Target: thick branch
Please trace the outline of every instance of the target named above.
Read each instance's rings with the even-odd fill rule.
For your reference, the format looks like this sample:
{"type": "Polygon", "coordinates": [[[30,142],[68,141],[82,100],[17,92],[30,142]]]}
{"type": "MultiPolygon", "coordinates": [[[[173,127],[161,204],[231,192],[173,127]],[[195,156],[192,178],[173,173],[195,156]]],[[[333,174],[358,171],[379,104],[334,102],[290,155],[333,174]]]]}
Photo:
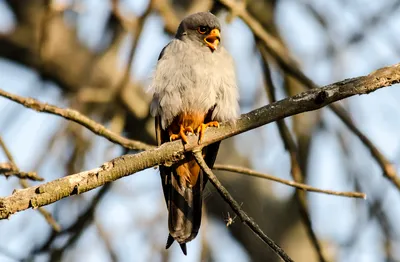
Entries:
{"type": "MultiPolygon", "coordinates": [[[[64,177],[41,185],[15,191],[11,196],[0,198],[0,219],[8,218],[12,214],[30,208],[35,208],[53,203],[68,196],[85,192],[120,178],[157,165],[173,162],[184,158],[184,152],[193,150],[201,146],[205,146],[210,144],[247,131],[292,115],[318,109],[336,101],[358,94],[367,94],[383,87],[392,85],[400,82],[400,64],[383,68],[365,76],[346,80],[318,89],[310,90],[265,106],[243,115],[237,121],[235,125],[223,125],[219,128],[209,128],[205,135],[201,144],[197,144],[198,138],[194,136],[188,136],[189,143],[183,146],[180,140],[164,144],[158,148],[152,149],[133,155],[125,155],[105,163],[99,168],[64,177]]],[[[396,176],[395,180],[400,181],[396,176]]]]}

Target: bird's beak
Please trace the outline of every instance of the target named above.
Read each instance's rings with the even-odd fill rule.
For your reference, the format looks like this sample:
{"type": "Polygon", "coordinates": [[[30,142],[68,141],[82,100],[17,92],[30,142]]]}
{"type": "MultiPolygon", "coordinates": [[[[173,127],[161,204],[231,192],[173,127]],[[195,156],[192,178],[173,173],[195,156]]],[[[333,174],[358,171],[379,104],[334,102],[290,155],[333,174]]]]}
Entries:
{"type": "Polygon", "coordinates": [[[204,39],[205,42],[209,48],[213,51],[217,49],[220,41],[220,33],[219,29],[213,29],[204,39]]]}

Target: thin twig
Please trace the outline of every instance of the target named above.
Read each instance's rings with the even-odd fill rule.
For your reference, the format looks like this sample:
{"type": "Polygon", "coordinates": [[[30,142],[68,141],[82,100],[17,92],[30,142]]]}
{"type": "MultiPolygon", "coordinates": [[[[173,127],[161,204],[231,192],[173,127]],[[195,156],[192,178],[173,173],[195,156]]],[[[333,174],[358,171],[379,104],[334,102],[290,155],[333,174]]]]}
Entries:
{"type": "MultiPolygon", "coordinates": [[[[39,211],[52,228],[57,232],[61,230],[61,227],[52,216],[49,212],[42,207],[39,207],[38,211],[39,211]]],[[[0,146],[3,150],[10,163],[18,170],[19,170],[13,157],[7,146],[5,144],[2,138],[0,136],[0,146]]],[[[29,188],[30,186],[28,182],[24,179],[20,179],[19,181],[21,186],[25,188],[29,188]]]]}
{"type": "MultiPolygon", "coordinates": [[[[99,168],[60,178],[44,184],[17,191],[7,197],[0,198],[0,219],[4,219],[17,212],[31,208],[35,208],[53,203],[63,198],[76,194],[80,194],[115,180],[154,166],[175,162],[184,159],[186,153],[199,147],[197,136],[188,136],[188,143],[183,145],[181,140],[165,143],[159,147],[131,155],[124,155],[105,163],[99,168]]],[[[398,83],[400,79],[400,63],[393,66],[382,68],[366,76],[349,79],[318,89],[309,90],[296,95],[265,106],[243,115],[236,121],[235,125],[223,124],[218,128],[209,128],[205,134],[200,146],[206,146],[216,142],[295,114],[315,110],[334,102],[358,94],[366,94],[383,87],[398,83]]]]}
{"type": "Polygon", "coordinates": [[[77,123],[85,127],[94,133],[103,137],[114,143],[120,144],[122,146],[129,149],[146,150],[155,147],[142,142],[129,139],[109,130],[102,125],[87,117],[75,110],[67,108],[63,109],[56,106],[45,103],[42,103],[35,99],[31,98],[26,98],[16,95],[12,94],[0,89],[0,96],[2,96],[20,104],[28,108],[30,108],[38,112],[44,112],[59,116],[77,123]]]}
{"type": "MultiPolygon", "coordinates": [[[[44,181],[44,179],[42,177],[38,176],[36,172],[25,172],[19,171],[17,167],[13,164],[11,162],[8,162],[4,163],[0,163],[0,174],[2,174],[7,178],[11,176],[14,176],[21,179],[29,179],[35,181],[44,181]]],[[[2,142],[3,141],[0,141],[0,146],[2,142]]]]}
{"type": "Polygon", "coordinates": [[[223,186],[207,165],[204,160],[201,150],[197,150],[193,152],[197,162],[205,173],[206,173],[209,179],[221,196],[229,205],[232,209],[238,216],[241,220],[244,223],[259,237],[267,244],[268,244],[273,251],[277,254],[285,261],[293,261],[285,252],[284,250],[265,234],[259,226],[255,223],[253,219],[246,214],[242,209],[237,201],[235,201],[229,193],[223,186]]]}
{"type": "MultiPolygon", "coordinates": [[[[243,5],[232,0],[217,0],[220,2],[239,16],[249,27],[257,38],[261,39],[270,53],[284,70],[300,81],[307,89],[320,88],[316,84],[303,73],[296,65],[296,63],[285,50],[277,39],[266,31],[258,21],[249,14],[243,5]]],[[[395,185],[398,190],[400,190],[400,180],[397,176],[395,168],[378,149],[367,136],[362,133],[355,125],[346,111],[340,106],[335,104],[329,106],[332,110],[343,122],[361,141],[370,151],[373,157],[381,168],[385,177],[391,181],[395,185]]]]}
{"type": "Polygon", "coordinates": [[[0,138],[0,146],[8,159],[11,164],[16,167],[15,161],[11,153],[8,149],[8,148],[5,144],[1,136],[0,138]]]}
{"type": "Polygon", "coordinates": [[[266,179],[283,184],[303,190],[310,192],[320,193],[325,194],[345,197],[354,198],[359,198],[366,199],[367,197],[365,193],[359,192],[347,192],[328,190],[317,188],[311,186],[306,184],[300,183],[293,181],[287,180],[253,170],[248,168],[236,166],[219,164],[214,164],[213,169],[215,170],[219,170],[233,172],[260,178],[266,179]]]}

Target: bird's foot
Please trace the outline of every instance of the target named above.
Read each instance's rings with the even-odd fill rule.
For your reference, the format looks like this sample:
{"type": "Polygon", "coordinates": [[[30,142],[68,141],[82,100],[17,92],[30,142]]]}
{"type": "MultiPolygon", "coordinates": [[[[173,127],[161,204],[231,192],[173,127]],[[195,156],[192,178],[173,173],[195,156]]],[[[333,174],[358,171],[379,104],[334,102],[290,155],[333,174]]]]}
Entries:
{"type": "Polygon", "coordinates": [[[198,143],[200,144],[201,143],[203,136],[204,138],[205,130],[209,127],[215,127],[219,128],[219,122],[216,121],[212,121],[205,124],[204,123],[200,124],[200,126],[196,129],[196,133],[199,135],[199,139],[198,143]]]}
{"type": "Polygon", "coordinates": [[[185,127],[182,125],[180,125],[180,130],[178,134],[173,134],[175,133],[170,132],[170,141],[174,141],[180,138],[182,139],[182,140],[185,144],[188,143],[187,136],[186,134],[189,133],[194,133],[192,127],[185,127]]]}

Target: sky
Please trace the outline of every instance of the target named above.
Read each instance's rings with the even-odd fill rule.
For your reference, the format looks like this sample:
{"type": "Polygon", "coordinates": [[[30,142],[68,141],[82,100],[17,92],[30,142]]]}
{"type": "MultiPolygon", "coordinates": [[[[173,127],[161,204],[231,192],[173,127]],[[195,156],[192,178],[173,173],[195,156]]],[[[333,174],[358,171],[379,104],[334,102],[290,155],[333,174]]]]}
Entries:
{"type": "MultiPolygon", "coordinates": [[[[393,33],[400,21],[400,16],[394,16],[383,23],[371,26],[364,42],[356,46],[343,47],[352,33],[363,29],[362,21],[367,17],[378,12],[385,2],[361,0],[347,1],[281,0],[277,10],[277,23],[283,38],[306,74],[319,84],[324,85],[347,78],[367,74],[382,66],[393,64],[400,60],[392,41],[400,39],[393,33]],[[328,38],[326,30],[315,21],[302,3],[308,3],[327,16],[333,25],[330,29],[333,40],[328,38]],[[332,60],[323,55],[330,40],[338,47],[338,53],[332,60]],[[362,9],[355,15],[353,6],[363,5],[362,9]]],[[[164,246],[167,235],[166,223],[154,226],[151,231],[144,229],[150,221],[161,217],[166,221],[166,212],[157,171],[151,169],[116,181],[109,194],[99,205],[96,212],[96,222],[101,225],[112,241],[121,261],[129,261],[133,256],[139,261],[160,261],[160,257],[154,256],[151,248],[152,240],[159,239],[158,245],[164,246]]],[[[323,108],[324,129],[317,133],[313,144],[307,184],[318,187],[343,191],[354,190],[354,176],[363,176],[374,182],[365,184],[373,199],[379,196],[385,199],[383,209],[390,210],[392,223],[400,216],[399,194],[381,174],[379,168],[358,139],[352,135],[331,111],[323,108]],[[336,133],[343,133],[350,152],[348,158],[337,157],[343,153],[336,133]],[[355,170],[348,170],[343,167],[349,162],[355,170]]],[[[339,246],[346,241],[358,224],[365,224],[365,229],[356,244],[356,249],[339,248],[338,261],[384,261],[382,246],[373,244],[383,239],[375,220],[360,221],[354,210],[366,210],[364,201],[309,193],[310,209],[314,228],[319,238],[339,246]]],[[[0,98],[0,134],[8,145],[20,169],[29,170],[34,167],[37,160],[47,149],[48,137],[65,124],[65,120],[49,115],[37,113],[0,98]]],[[[369,95],[353,97],[342,103],[350,113],[356,123],[395,165],[398,170],[400,151],[400,108],[397,101],[400,91],[397,87],[389,87],[369,95]]],[[[232,23],[223,25],[224,43],[236,62],[241,99],[241,109],[243,113],[267,103],[266,97],[255,102],[262,79],[259,59],[254,51],[252,34],[243,22],[236,18],[232,23]],[[236,41],[239,34],[241,41],[236,41]]],[[[281,143],[276,125],[272,124],[236,137],[235,144],[242,153],[249,155],[253,168],[290,180],[289,157],[281,143]],[[260,145],[251,137],[260,134],[265,140],[266,145],[260,145]]],[[[8,221],[0,220],[0,261],[15,261],[1,254],[3,248],[18,258],[24,257],[36,241],[45,240],[48,226],[37,212],[30,210],[15,215],[8,221]],[[25,235],[34,236],[35,241],[30,238],[25,235]]],[[[42,101],[67,107],[68,103],[53,83],[41,80],[37,74],[28,68],[0,58],[0,88],[13,93],[36,98],[42,101]]],[[[147,85],[151,80],[151,73],[157,61],[158,54],[170,38],[163,33],[163,25],[160,17],[152,15],[145,24],[145,33],[140,41],[132,70],[134,77],[147,85]]],[[[207,238],[218,261],[249,261],[246,251],[231,237],[221,218],[209,218],[207,225],[207,238]]],[[[101,40],[101,31],[109,9],[108,1],[89,0],[78,22],[78,35],[89,47],[96,48],[101,40]]],[[[85,252],[85,261],[109,261],[96,227],[92,225],[84,234],[72,252],[67,252],[65,261],[76,261],[76,251],[85,252]]],[[[59,167],[59,161],[66,158],[65,146],[59,146],[38,171],[48,181],[66,175],[64,170],[59,167]]],[[[113,147],[107,159],[103,152],[110,146],[103,138],[96,138],[96,143],[85,163],[87,169],[96,167],[122,152],[118,147],[113,147]]],[[[59,207],[74,216],[83,210],[96,191],[77,196],[75,201],[64,201],[59,207]]],[[[2,0],[0,3],[0,32],[11,30],[15,21],[2,0]]],[[[124,1],[122,10],[139,15],[146,9],[147,0],[124,1]]],[[[18,185],[17,180],[0,177],[0,196],[9,195],[18,185]]],[[[273,193],[277,198],[288,199],[294,193],[293,189],[282,185],[274,184],[273,193]]],[[[196,261],[199,256],[200,236],[189,244],[189,255],[185,261],[196,261]]],[[[125,60],[131,42],[128,38],[121,51],[121,67],[125,60]]],[[[183,256],[175,244],[172,248],[172,261],[180,261],[183,256]]],[[[71,221],[67,218],[58,217],[60,224],[65,227],[71,221]]],[[[0,163],[6,160],[4,155],[0,153],[0,163]]],[[[54,211],[54,204],[45,208],[54,211]]]]}

